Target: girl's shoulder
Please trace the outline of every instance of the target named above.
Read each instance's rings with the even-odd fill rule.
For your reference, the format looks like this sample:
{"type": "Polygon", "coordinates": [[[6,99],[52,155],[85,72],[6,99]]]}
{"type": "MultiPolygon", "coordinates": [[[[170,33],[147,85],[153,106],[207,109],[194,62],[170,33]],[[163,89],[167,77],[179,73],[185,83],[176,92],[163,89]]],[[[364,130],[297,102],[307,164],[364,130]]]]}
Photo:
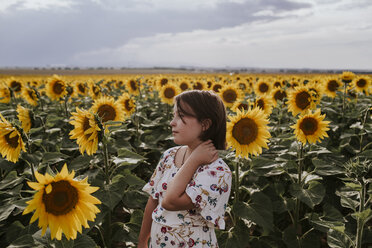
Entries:
{"type": "Polygon", "coordinates": [[[173,156],[174,156],[177,151],[180,147],[181,146],[176,146],[174,147],[168,148],[168,149],[164,151],[160,158],[160,160],[166,160],[168,157],[173,156]]]}
{"type": "Polygon", "coordinates": [[[219,158],[213,162],[207,166],[209,167],[207,168],[211,168],[210,169],[219,171],[227,173],[231,173],[231,171],[229,167],[224,161],[223,159],[219,158]]]}

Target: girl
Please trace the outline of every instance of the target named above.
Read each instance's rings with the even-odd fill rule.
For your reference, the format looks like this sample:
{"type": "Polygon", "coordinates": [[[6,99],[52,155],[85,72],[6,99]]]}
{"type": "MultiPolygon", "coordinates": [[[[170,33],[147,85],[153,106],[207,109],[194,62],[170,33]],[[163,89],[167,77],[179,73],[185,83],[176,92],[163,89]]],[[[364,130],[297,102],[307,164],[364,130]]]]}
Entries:
{"type": "Polygon", "coordinates": [[[223,103],[219,97],[211,91],[192,90],[185,92],[175,97],[174,117],[170,124],[174,138],[174,142],[180,146],[171,148],[164,152],[149,182],[143,187],[144,191],[150,194],[144,213],[138,247],[148,247],[148,241],[150,237],[150,247],[211,247],[216,248],[218,246],[214,228],[224,229],[225,225],[224,216],[230,194],[231,182],[231,171],[222,159],[218,158],[218,150],[225,150],[226,128],[226,112],[223,103]]]}

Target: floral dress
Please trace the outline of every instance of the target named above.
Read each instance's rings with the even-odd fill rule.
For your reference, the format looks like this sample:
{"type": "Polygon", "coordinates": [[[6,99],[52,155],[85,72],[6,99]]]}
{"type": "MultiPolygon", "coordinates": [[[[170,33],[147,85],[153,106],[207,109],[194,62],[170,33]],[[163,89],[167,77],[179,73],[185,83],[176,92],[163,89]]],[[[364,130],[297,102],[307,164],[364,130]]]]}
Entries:
{"type": "Polygon", "coordinates": [[[143,191],[149,193],[154,199],[158,199],[159,204],[154,210],[152,214],[152,220],[150,247],[154,248],[157,247],[210,247],[217,248],[218,246],[214,228],[224,229],[225,225],[224,216],[230,194],[232,177],[230,169],[222,159],[218,159],[210,164],[200,166],[195,173],[187,186],[185,191],[196,207],[190,210],[169,211],[161,207],[161,203],[168,184],[180,169],[175,164],[175,155],[180,146],[171,148],[164,152],[152,176],[147,184],[143,187],[143,191]]]}

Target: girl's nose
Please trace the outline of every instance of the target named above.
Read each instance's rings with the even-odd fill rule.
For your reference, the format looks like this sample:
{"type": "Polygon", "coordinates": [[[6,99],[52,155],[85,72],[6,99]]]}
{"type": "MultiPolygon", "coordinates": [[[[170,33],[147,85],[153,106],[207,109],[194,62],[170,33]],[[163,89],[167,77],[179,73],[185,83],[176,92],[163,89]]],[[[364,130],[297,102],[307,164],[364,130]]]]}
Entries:
{"type": "Polygon", "coordinates": [[[173,118],[171,122],[170,121],[170,126],[173,127],[175,126],[175,122],[173,118]]]}

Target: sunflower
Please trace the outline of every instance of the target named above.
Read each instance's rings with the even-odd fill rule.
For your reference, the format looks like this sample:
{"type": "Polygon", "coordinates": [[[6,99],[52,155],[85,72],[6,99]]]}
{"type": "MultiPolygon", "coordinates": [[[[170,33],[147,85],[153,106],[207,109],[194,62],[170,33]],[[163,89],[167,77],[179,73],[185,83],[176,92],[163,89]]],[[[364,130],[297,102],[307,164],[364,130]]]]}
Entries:
{"type": "Polygon", "coordinates": [[[130,94],[135,95],[139,95],[140,91],[140,82],[138,80],[134,79],[130,79],[128,80],[127,80],[126,84],[126,88],[130,94]]]}
{"type": "Polygon", "coordinates": [[[74,89],[75,87],[74,91],[78,93],[78,94],[82,96],[86,96],[88,93],[89,88],[88,88],[87,84],[86,84],[83,82],[79,81],[79,82],[74,83],[74,89]]]}
{"type": "Polygon", "coordinates": [[[188,81],[184,80],[179,83],[179,87],[182,92],[187,90],[190,89],[190,83],[188,81]]]}
{"type": "Polygon", "coordinates": [[[271,90],[272,86],[271,83],[268,82],[264,80],[260,80],[255,84],[254,85],[254,91],[256,95],[261,96],[265,94],[269,94],[271,90]]]}
{"type": "Polygon", "coordinates": [[[248,100],[244,101],[239,101],[235,102],[233,106],[231,108],[232,111],[237,112],[238,108],[241,112],[245,111],[248,111],[250,109],[251,105],[250,101],[248,100]]]}
{"type": "Polygon", "coordinates": [[[278,101],[283,101],[285,100],[287,96],[286,91],[280,88],[275,88],[275,89],[271,91],[271,98],[273,101],[273,106],[276,106],[278,101]]]}
{"type": "Polygon", "coordinates": [[[273,106],[273,102],[270,97],[264,95],[256,99],[253,106],[261,109],[262,111],[263,109],[264,114],[268,116],[269,115],[271,114],[273,106]]]}
{"type": "Polygon", "coordinates": [[[101,97],[102,96],[102,92],[100,87],[97,83],[96,85],[93,81],[88,81],[89,89],[89,94],[92,99],[97,99],[101,97]]]}
{"type": "Polygon", "coordinates": [[[65,96],[67,93],[66,89],[67,85],[61,78],[55,75],[53,77],[49,79],[48,83],[46,85],[46,93],[47,95],[50,99],[58,101],[61,97],[65,96]]]}
{"type": "Polygon", "coordinates": [[[3,158],[5,157],[8,161],[15,163],[18,161],[21,150],[25,151],[26,152],[25,146],[23,140],[22,140],[20,132],[0,114],[0,152],[3,158]]]}
{"type": "Polygon", "coordinates": [[[219,93],[220,91],[223,87],[223,85],[221,83],[217,82],[216,82],[212,84],[211,88],[214,92],[219,93]]]}
{"type": "Polygon", "coordinates": [[[27,87],[23,87],[22,91],[22,95],[23,99],[25,99],[29,104],[33,106],[37,106],[38,104],[38,99],[36,90],[32,88],[27,87]]]}
{"type": "Polygon", "coordinates": [[[337,78],[332,77],[330,78],[326,78],[328,79],[324,80],[323,87],[323,92],[328,96],[332,98],[334,98],[336,95],[336,93],[339,89],[341,85],[337,78]]]}
{"type": "Polygon", "coordinates": [[[320,80],[320,81],[315,80],[310,82],[309,81],[306,86],[311,94],[312,94],[313,100],[316,104],[320,103],[320,100],[324,92],[323,90],[322,83],[324,81],[320,80]]]}
{"type": "Polygon", "coordinates": [[[18,114],[17,116],[20,122],[21,122],[21,126],[25,133],[28,133],[30,130],[32,126],[32,120],[30,111],[26,108],[25,108],[20,105],[18,105],[16,110],[18,114]]]}
{"type": "Polygon", "coordinates": [[[19,96],[21,94],[23,86],[23,82],[14,78],[15,77],[12,77],[8,79],[7,82],[8,87],[15,93],[15,96],[19,96]]]}
{"type": "Polygon", "coordinates": [[[168,78],[164,77],[160,77],[156,82],[157,88],[159,88],[159,89],[168,84],[169,80],[168,78]]]}
{"type": "Polygon", "coordinates": [[[174,104],[173,103],[174,97],[180,93],[179,88],[174,85],[175,84],[168,83],[167,85],[163,86],[160,90],[159,94],[161,101],[170,105],[174,104]]]}
{"type": "Polygon", "coordinates": [[[348,71],[344,71],[341,76],[341,80],[345,83],[349,83],[354,79],[355,75],[353,72],[348,71]]]}
{"type": "Polygon", "coordinates": [[[353,85],[356,92],[358,92],[362,93],[364,92],[367,96],[369,93],[369,88],[371,84],[371,79],[367,77],[363,76],[360,76],[353,80],[353,85]]]}
{"type": "Polygon", "coordinates": [[[117,102],[122,106],[123,106],[123,111],[124,109],[125,116],[131,116],[131,114],[135,111],[136,107],[136,105],[134,99],[131,98],[129,94],[125,93],[124,93],[118,98],[117,102]]]}
{"type": "Polygon", "coordinates": [[[243,98],[241,90],[234,85],[230,85],[226,84],[220,91],[219,94],[225,105],[227,107],[231,108],[234,104],[235,102],[239,101],[243,98]]]}
{"type": "Polygon", "coordinates": [[[298,86],[293,90],[289,92],[288,101],[288,109],[291,113],[292,111],[293,116],[296,116],[297,114],[305,112],[306,110],[315,108],[315,101],[314,103],[312,92],[305,86],[298,86]]]}
{"type": "Polygon", "coordinates": [[[92,108],[91,106],[91,111],[96,114],[101,118],[102,118],[102,122],[104,123],[108,121],[124,121],[124,112],[122,106],[111,97],[105,96],[102,97],[94,101],[92,108]]]}
{"type": "Polygon", "coordinates": [[[0,84],[0,103],[9,103],[11,99],[11,93],[9,89],[6,85],[2,84],[0,84]]]}
{"type": "Polygon", "coordinates": [[[246,112],[237,110],[237,116],[229,116],[230,121],[227,125],[227,141],[228,145],[236,149],[236,156],[242,155],[240,156],[247,158],[249,154],[258,155],[262,153],[262,147],[267,148],[268,138],[272,137],[271,136],[268,130],[267,124],[269,123],[263,111],[257,108],[254,108],[246,112]]]}
{"type": "Polygon", "coordinates": [[[196,80],[198,81],[193,82],[192,88],[195,90],[207,90],[208,88],[207,83],[205,81],[201,80],[196,80]]]}
{"type": "Polygon", "coordinates": [[[77,238],[77,232],[82,233],[82,226],[89,229],[88,221],[95,221],[96,214],[100,212],[96,205],[102,202],[90,194],[100,189],[97,187],[92,187],[87,181],[87,177],[80,181],[74,180],[75,171],[69,173],[66,163],[58,174],[53,177],[47,173],[45,175],[39,174],[36,170],[35,175],[37,182],[27,182],[30,187],[37,191],[34,195],[32,200],[25,202],[29,205],[23,210],[23,215],[27,214],[35,210],[30,222],[31,224],[39,218],[38,225],[42,230],[42,235],[44,235],[48,226],[50,230],[52,239],[61,240],[63,232],[68,240],[77,238]]]}
{"type": "Polygon", "coordinates": [[[101,130],[98,125],[93,114],[86,110],[81,110],[78,108],[76,108],[76,112],[71,113],[72,115],[69,123],[74,126],[74,129],[70,131],[69,136],[70,134],[70,139],[77,139],[77,144],[79,145],[79,149],[82,155],[86,151],[87,155],[92,155],[96,152],[98,148],[99,136],[101,130]]]}
{"type": "Polygon", "coordinates": [[[294,133],[297,139],[304,144],[308,143],[313,144],[323,138],[328,136],[326,132],[329,130],[328,125],[331,122],[327,121],[323,121],[325,117],[325,114],[323,115],[320,114],[320,109],[318,109],[313,113],[309,110],[306,114],[300,117],[297,121],[298,122],[290,127],[294,129],[294,133]]]}

